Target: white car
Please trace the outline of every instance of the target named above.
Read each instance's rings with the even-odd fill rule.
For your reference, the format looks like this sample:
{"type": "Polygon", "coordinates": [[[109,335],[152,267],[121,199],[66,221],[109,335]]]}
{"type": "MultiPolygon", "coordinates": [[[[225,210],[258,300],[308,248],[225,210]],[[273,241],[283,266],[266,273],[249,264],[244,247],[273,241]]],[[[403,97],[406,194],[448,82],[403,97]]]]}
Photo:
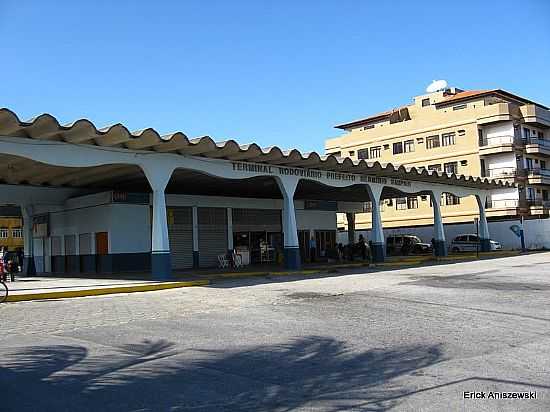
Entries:
{"type": "MultiPolygon", "coordinates": [[[[474,252],[480,248],[478,235],[474,234],[463,234],[454,238],[450,245],[449,250],[452,252],[474,252]]],[[[499,250],[503,249],[500,243],[490,239],[490,245],[491,251],[499,250]]]]}

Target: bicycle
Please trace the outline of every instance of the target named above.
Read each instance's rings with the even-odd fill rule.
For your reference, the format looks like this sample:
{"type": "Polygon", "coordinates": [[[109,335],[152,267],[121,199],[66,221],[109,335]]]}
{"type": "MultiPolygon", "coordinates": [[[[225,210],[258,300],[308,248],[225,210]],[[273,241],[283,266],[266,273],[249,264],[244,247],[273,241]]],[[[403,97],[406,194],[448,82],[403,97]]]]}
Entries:
{"type": "Polygon", "coordinates": [[[7,300],[8,294],[8,288],[5,282],[4,283],[4,279],[0,279],[0,303],[2,303],[7,300]]]}

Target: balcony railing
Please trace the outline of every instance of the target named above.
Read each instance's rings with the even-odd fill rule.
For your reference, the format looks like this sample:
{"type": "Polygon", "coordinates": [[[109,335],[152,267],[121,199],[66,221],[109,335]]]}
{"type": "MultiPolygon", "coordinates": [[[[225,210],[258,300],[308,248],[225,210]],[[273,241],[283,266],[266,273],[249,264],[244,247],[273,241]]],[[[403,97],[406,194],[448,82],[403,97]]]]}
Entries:
{"type": "Polygon", "coordinates": [[[524,143],[524,144],[537,145],[548,148],[550,148],[550,139],[530,138],[526,139],[522,139],[524,143]]]}
{"type": "Polygon", "coordinates": [[[526,203],[528,207],[537,207],[550,208],[550,201],[548,200],[539,199],[535,199],[533,200],[527,200],[526,203]]]}
{"type": "Polygon", "coordinates": [[[525,171],[522,169],[518,169],[514,167],[504,167],[502,168],[497,168],[489,169],[485,171],[485,177],[496,179],[513,178],[518,177],[525,176],[525,171]]]}
{"type": "Polygon", "coordinates": [[[530,178],[531,176],[542,177],[546,177],[550,178],[550,170],[546,169],[538,168],[527,168],[527,174],[530,178]]]}
{"type": "Polygon", "coordinates": [[[506,135],[502,136],[499,136],[487,137],[482,140],[482,146],[496,146],[506,144],[515,144],[519,145],[523,144],[523,143],[522,139],[517,138],[512,135],[506,135]]]}
{"type": "Polygon", "coordinates": [[[500,199],[496,200],[491,200],[487,202],[487,208],[516,208],[520,207],[520,200],[518,199],[500,199]]]}

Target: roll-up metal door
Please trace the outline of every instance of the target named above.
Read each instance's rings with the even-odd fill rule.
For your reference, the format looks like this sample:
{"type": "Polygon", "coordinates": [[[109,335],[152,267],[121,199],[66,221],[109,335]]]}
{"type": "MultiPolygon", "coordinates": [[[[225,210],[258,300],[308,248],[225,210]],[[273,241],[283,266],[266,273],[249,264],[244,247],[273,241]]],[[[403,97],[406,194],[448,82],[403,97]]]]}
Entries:
{"type": "Polygon", "coordinates": [[[217,255],[227,253],[227,209],[223,208],[198,208],[199,238],[199,263],[200,267],[215,267],[218,263],[217,255]]]}
{"type": "Polygon", "coordinates": [[[252,232],[256,231],[281,232],[281,211],[277,209],[233,209],[233,232],[252,232]]]}
{"type": "Polygon", "coordinates": [[[170,245],[172,269],[178,269],[191,268],[193,265],[193,240],[192,217],[192,208],[188,207],[178,207],[167,209],[169,239],[170,245]]]}

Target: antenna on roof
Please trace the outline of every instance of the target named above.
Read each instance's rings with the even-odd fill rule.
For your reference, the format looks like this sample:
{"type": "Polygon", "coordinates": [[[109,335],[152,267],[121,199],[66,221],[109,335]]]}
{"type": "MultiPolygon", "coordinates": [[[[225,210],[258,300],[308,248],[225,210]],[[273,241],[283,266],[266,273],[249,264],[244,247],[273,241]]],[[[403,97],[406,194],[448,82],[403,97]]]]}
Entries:
{"type": "Polygon", "coordinates": [[[426,92],[428,93],[432,93],[445,90],[447,89],[448,85],[446,80],[433,80],[431,84],[426,88],[426,92]]]}

